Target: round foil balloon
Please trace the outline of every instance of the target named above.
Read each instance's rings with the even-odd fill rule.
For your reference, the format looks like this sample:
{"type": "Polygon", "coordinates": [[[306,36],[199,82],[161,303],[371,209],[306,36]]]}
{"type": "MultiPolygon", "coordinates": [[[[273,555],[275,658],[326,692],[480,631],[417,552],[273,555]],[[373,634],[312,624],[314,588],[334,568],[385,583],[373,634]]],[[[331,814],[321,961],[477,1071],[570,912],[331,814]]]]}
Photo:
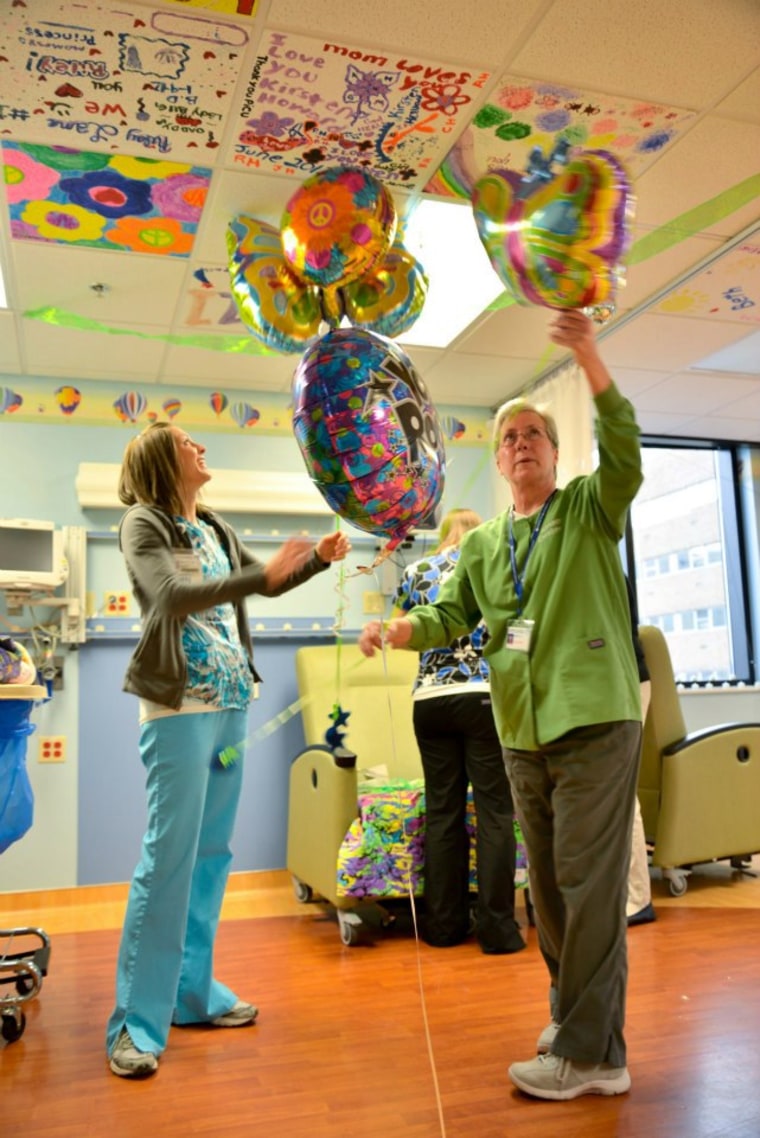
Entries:
{"type": "Polygon", "coordinates": [[[398,336],[412,326],[422,310],[427,292],[428,279],[421,265],[413,255],[407,251],[400,240],[396,240],[391,248],[377,265],[358,280],[346,285],[342,290],[345,313],[351,323],[388,337],[398,336]]]}
{"type": "Polygon", "coordinates": [[[392,341],[360,328],[332,329],[307,350],[297,368],[293,379],[293,426],[308,472],[333,512],[366,532],[390,538],[393,549],[411,529],[436,512],[444,488],[445,454],[438,416],[422,380],[407,355],[392,341]]]}
{"type": "Polygon", "coordinates": [[[301,353],[307,343],[318,335],[322,314],[316,290],[304,284],[294,276],[283,257],[278,229],[242,214],[228,224],[227,237],[231,290],[241,319],[257,339],[269,347],[284,353],[301,353]]]}
{"type": "Polygon", "coordinates": [[[622,260],[629,246],[633,199],[630,183],[624,168],[612,154],[602,150],[583,152],[560,172],[531,186],[516,189],[514,179],[495,173],[479,179],[473,192],[473,209],[479,236],[498,276],[520,303],[541,305],[552,308],[580,308],[613,303],[616,290],[623,280],[622,260]]]}
{"type": "Polygon", "coordinates": [[[281,221],[281,243],[285,259],[299,278],[318,286],[343,285],[364,275],[382,258],[395,237],[397,217],[392,197],[381,182],[365,170],[337,167],[317,174],[306,180],[289,200],[281,221]]]}

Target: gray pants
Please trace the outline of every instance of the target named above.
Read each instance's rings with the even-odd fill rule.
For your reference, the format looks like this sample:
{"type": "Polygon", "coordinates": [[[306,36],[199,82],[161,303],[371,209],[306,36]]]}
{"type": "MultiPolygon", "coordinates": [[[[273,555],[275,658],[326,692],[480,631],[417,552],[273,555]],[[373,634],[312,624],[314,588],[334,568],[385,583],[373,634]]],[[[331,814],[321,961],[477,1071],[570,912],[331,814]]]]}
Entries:
{"type": "Polygon", "coordinates": [[[552,1048],[556,1054],[583,1062],[626,1066],[626,1048],[623,1034],[627,969],[625,910],[631,845],[631,833],[639,767],[641,722],[623,721],[578,728],[534,753],[504,749],[504,757],[528,854],[530,888],[536,914],[539,943],[551,979],[550,1006],[552,1017],[561,1025],[552,1048]]]}

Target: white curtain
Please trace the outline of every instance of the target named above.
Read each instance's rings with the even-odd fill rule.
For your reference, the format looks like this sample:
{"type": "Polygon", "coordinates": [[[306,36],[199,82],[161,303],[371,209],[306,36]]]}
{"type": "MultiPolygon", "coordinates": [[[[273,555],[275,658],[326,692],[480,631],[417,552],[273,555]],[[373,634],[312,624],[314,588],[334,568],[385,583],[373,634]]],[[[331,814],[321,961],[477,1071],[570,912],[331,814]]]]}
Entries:
{"type": "MultiPolygon", "coordinates": [[[[543,405],[556,421],[559,439],[557,477],[557,484],[561,487],[578,475],[590,473],[595,463],[594,407],[586,378],[577,364],[571,362],[546,380],[525,392],[524,397],[531,403],[543,405]]],[[[511,492],[508,484],[501,476],[493,463],[494,514],[511,506],[511,492]]]]}

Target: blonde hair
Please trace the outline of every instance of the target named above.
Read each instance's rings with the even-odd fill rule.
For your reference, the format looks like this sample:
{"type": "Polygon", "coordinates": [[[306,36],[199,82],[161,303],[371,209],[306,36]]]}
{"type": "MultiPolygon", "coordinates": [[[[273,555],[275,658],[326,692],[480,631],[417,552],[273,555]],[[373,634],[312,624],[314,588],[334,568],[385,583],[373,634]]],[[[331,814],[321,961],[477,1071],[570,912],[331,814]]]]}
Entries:
{"type": "Polygon", "coordinates": [[[122,503],[129,506],[137,503],[161,508],[173,516],[182,514],[182,505],[179,493],[180,469],[174,436],[169,422],[153,422],[128,443],[123,456],[118,487],[118,495],[122,503]]]}
{"type": "Polygon", "coordinates": [[[502,404],[497,411],[494,423],[492,442],[494,452],[497,452],[501,443],[502,428],[523,412],[531,412],[537,414],[543,421],[547,435],[553,447],[558,450],[559,442],[556,421],[543,404],[534,404],[526,399],[519,397],[502,404]]]}
{"type": "Polygon", "coordinates": [[[442,520],[439,531],[440,539],[436,552],[440,552],[447,548],[458,546],[463,535],[468,531],[481,524],[482,519],[475,511],[465,508],[456,508],[449,511],[442,520]]]}

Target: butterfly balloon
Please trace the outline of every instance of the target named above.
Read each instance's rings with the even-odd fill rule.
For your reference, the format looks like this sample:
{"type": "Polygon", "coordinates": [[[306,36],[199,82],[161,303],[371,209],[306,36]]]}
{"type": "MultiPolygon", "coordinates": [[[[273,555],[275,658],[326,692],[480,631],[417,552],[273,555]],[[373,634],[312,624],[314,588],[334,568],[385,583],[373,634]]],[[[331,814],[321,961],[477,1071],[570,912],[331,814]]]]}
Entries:
{"type": "Polygon", "coordinates": [[[633,197],[630,181],[621,163],[607,150],[584,151],[568,161],[564,148],[558,148],[548,161],[534,152],[527,176],[518,180],[505,173],[492,172],[475,183],[472,200],[475,220],[480,239],[498,276],[519,303],[540,305],[556,309],[613,306],[617,289],[624,282],[623,258],[630,244],[633,197]],[[557,174],[550,170],[552,160],[560,160],[564,166],[557,174]]]}

